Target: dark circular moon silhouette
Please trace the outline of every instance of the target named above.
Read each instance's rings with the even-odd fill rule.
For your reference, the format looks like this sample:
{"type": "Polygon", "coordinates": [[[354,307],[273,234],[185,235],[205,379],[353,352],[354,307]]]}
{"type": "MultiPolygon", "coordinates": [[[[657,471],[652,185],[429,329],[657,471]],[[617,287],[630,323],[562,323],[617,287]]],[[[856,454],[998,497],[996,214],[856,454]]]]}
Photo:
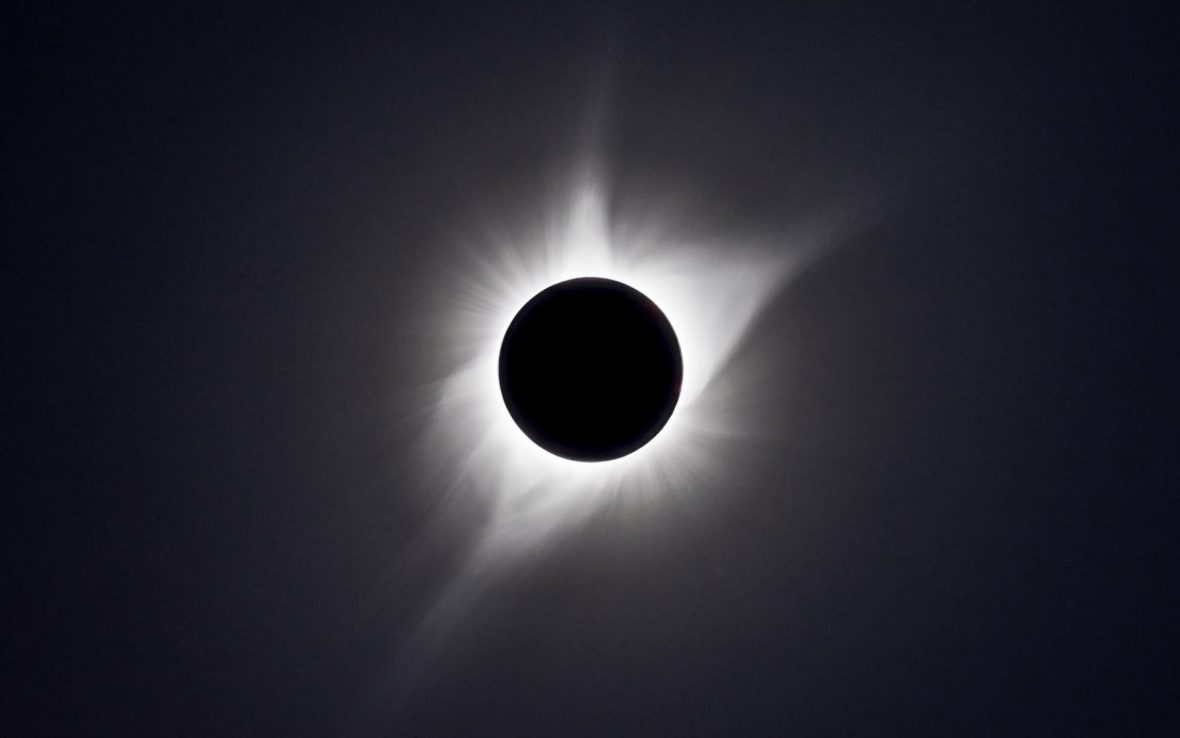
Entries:
{"type": "Polygon", "coordinates": [[[499,379],[503,398],[514,421],[531,440],[553,454],[578,461],[604,461],[628,455],[654,439],[670,418],[680,393],[683,368],[679,344],[668,319],[649,298],[628,285],[605,278],[576,278],[556,284],[535,295],[517,314],[504,335],[499,358],[499,379]]]}

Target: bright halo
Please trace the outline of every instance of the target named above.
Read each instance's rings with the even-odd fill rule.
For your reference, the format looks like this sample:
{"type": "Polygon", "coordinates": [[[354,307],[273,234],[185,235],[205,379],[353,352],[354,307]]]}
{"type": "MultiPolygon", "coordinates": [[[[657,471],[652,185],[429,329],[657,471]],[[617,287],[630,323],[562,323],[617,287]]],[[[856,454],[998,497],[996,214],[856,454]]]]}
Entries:
{"type": "Polygon", "coordinates": [[[439,481],[444,481],[457,502],[473,502],[486,510],[486,524],[473,556],[479,564],[531,549],[605,504],[655,504],[665,495],[689,488],[688,482],[708,465],[720,439],[741,431],[714,393],[724,366],[751,323],[796,262],[782,244],[762,249],[731,243],[689,242],[671,235],[668,224],[609,222],[602,188],[592,180],[579,187],[551,214],[548,227],[530,237],[486,236],[478,248],[478,266],[459,287],[459,308],[449,321],[449,348],[457,363],[440,384],[431,403],[433,430],[430,443],[439,481]],[[505,405],[498,382],[498,355],[507,326],[525,303],[548,286],[577,277],[606,277],[631,286],[650,298],[667,316],[680,343],[684,374],[680,398],[668,423],[650,442],[629,455],[609,461],[583,462],[560,458],[534,444],[514,422],[505,405]]]}
{"type": "Polygon", "coordinates": [[[706,234],[692,223],[647,210],[639,217],[608,217],[604,189],[590,176],[542,213],[543,219],[531,233],[507,233],[490,228],[465,242],[468,266],[445,291],[449,301],[439,309],[444,354],[451,362],[423,398],[429,422],[421,450],[435,523],[420,542],[449,540],[460,525],[469,548],[459,568],[426,606],[416,628],[401,645],[394,672],[400,689],[412,689],[414,675],[447,640],[477,598],[510,566],[560,540],[560,535],[598,510],[623,513],[610,519],[634,521],[692,494],[714,488],[705,481],[720,467],[726,442],[752,433],[737,415],[734,400],[747,398],[758,389],[742,386],[726,364],[756,317],[786,281],[825,250],[833,235],[826,227],[808,232],[801,243],[776,239],[768,244],[706,234]],[[655,437],[631,454],[609,461],[583,462],[561,458],[535,444],[513,420],[500,392],[498,364],[502,340],[513,318],[532,297],[553,284],[579,277],[604,277],[629,285],[655,303],[669,320],[679,342],[683,368],[682,390],[670,419],[655,437]]]}

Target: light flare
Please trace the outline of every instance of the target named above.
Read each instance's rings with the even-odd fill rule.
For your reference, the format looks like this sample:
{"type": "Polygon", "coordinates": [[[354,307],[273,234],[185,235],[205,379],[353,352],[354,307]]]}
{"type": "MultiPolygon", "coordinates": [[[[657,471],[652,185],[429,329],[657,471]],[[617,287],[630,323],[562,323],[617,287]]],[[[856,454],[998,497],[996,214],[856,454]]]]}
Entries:
{"type": "Polygon", "coordinates": [[[649,503],[684,486],[709,461],[711,441],[730,434],[736,423],[715,403],[705,403],[709,390],[751,324],[803,255],[803,249],[743,247],[732,243],[683,242],[656,228],[609,222],[603,188],[593,180],[580,185],[543,231],[533,238],[487,236],[479,265],[464,285],[449,344],[460,362],[440,385],[433,409],[432,444],[458,497],[485,507],[486,521],[473,557],[512,557],[550,541],[555,534],[606,504],[649,503]],[[558,282],[578,277],[605,277],[625,283],[645,294],[665,313],[677,335],[683,356],[684,378],[679,402],[665,428],[650,442],[630,455],[609,461],[583,462],[560,458],[535,445],[514,423],[503,401],[498,382],[498,356],[504,333],[518,310],[537,293],[558,282]]]}
{"type": "Polygon", "coordinates": [[[437,527],[425,535],[450,537],[455,521],[478,521],[462,563],[429,604],[415,630],[402,642],[393,672],[401,700],[413,689],[419,672],[450,639],[463,616],[506,569],[546,549],[597,511],[608,510],[614,520],[642,521],[666,506],[714,487],[701,482],[719,467],[728,441],[751,433],[733,405],[755,390],[726,375],[726,364],[757,317],[784,283],[828,249],[833,240],[830,229],[815,229],[792,242],[780,238],[759,242],[705,235],[690,222],[645,212],[643,221],[609,218],[604,188],[596,177],[586,177],[545,213],[549,217],[531,236],[486,230],[472,245],[471,271],[458,277],[443,319],[444,353],[454,361],[426,398],[429,419],[422,456],[431,468],[429,488],[435,497],[437,527]],[[595,463],[560,458],[534,444],[513,421],[500,393],[498,370],[500,344],[513,317],[532,297],[553,284],[578,277],[602,277],[628,284],[650,298],[665,314],[677,336],[683,360],[683,382],[678,404],[664,428],[647,444],[625,457],[595,463]]]}

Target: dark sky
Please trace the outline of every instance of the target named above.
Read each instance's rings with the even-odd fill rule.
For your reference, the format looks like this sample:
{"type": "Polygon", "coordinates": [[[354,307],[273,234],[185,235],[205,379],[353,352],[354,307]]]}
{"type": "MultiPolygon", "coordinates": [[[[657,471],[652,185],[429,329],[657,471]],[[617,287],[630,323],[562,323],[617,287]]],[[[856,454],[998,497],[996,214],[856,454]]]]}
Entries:
{"type": "Polygon", "coordinates": [[[6,15],[4,157],[4,500],[3,655],[0,733],[12,736],[410,736],[1163,735],[1180,697],[1171,597],[1178,580],[1171,364],[1179,348],[1167,308],[1175,285],[1175,128],[1162,112],[1174,102],[1178,67],[1166,55],[1174,28],[1143,4],[958,4],[637,3],[633,5],[389,3],[346,9],[159,4],[143,9],[29,3],[6,15]],[[510,222],[544,218],[545,195],[578,155],[593,130],[613,198],[635,210],[653,197],[685,198],[718,228],[770,235],[821,222],[846,235],[770,304],[731,362],[751,440],[727,442],[719,468],[656,526],[585,525],[501,580],[406,690],[392,664],[426,602],[453,570],[472,525],[461,520],[423,546],[439,492],[422,472],[422,391],[446,371],[437,328],[468,255],[447,246],[451,229],[492,215],[510,222]]]}

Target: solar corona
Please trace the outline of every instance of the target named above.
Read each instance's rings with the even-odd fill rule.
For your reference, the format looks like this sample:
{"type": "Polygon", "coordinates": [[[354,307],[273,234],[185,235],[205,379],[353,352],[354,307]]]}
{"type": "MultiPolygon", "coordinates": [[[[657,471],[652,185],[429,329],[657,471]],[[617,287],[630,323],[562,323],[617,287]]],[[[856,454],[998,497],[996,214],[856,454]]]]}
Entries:
{"type": "Polygon", "coordinates": [[[467,269],[454,272],[443,327],[452,363],[428,395],[433,422],[422,444],[455,518],[476,510],[485,521],[471,557],[480,565],[535,550],[596,510],[627,509],[629,518],[699,487],[701,478],[720,468],[724,445],[746,434],[734,400],[750,393],[726,367],[747,330],[799,262],[778,243],[769,244],[697,228],[658,209],[610,208],[604,184],[588,176],[556,190],[519,229],[485,225],[464,241],[467,269]]]}
{"type": "Polygon", "coordinates": [[[660,530],[663,511],[708,493],[727,470],[726,451],[752,432],[741,402],[757,390],[732,368],[735,351],[772,297],[805,261],[812,247],[751,238],[700,225],[686,211],[657,207],[644,199],[611,201],[604,182],[585,174],[553,192],[513,229],[486,221],[459,242],[463,268],[447,272],[451,285],[438,312],[448,364],[422,395],[432,420],[420,443],[441,536],[453,526],[470,524],[467,553],[426,610],[402,657],[408,664],[438,644],[504,570],[550,549],[583,522],[613,520],[631,530],[660,530]]]}

